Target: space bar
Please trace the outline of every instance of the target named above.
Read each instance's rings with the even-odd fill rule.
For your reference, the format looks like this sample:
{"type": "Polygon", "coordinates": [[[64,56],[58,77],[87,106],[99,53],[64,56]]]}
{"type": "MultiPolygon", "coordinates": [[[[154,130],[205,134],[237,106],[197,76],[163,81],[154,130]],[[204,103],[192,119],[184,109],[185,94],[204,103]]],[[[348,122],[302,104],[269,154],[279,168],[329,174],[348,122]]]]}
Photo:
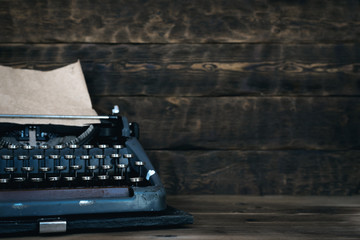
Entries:
{"type": "Polygon", "coordinates": [[[89,199],[92,198],[114,198],[129,197],[129,187],[106,187],[98,188],[94,187],[92,188],[79,188],[57,189],[52,189],[30,190],[16,190],[0,191],[0,201],[27,201],[60,200],[65,200],[83,198],[89,199]]]}

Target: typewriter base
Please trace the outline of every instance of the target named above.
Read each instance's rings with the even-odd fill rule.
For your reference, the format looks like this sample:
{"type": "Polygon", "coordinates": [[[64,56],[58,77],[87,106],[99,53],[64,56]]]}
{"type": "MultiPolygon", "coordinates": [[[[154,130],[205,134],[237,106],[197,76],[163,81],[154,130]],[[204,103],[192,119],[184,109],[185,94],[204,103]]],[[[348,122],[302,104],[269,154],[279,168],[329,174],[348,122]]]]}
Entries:
{"type": "Polygon", "coordinates": [[[66,232],[86,232],[106,230],[117,230],[135,228],[158,227],[162,227],[192,224],[193,222],[193,216],[183,211],[182,211],[169,206],[164,211],[154,212],[123,213],[119,214],[103,214],[81,215],[65,216],[58,218],[46,218],[42,219],[36,218],[29,218],[6,220],[0,220],[0,236],[9,235],[14,236],[14,234],[39,234],[39,223],[42,221],[50,221],[59,220],[66,221],[66,232]]]}

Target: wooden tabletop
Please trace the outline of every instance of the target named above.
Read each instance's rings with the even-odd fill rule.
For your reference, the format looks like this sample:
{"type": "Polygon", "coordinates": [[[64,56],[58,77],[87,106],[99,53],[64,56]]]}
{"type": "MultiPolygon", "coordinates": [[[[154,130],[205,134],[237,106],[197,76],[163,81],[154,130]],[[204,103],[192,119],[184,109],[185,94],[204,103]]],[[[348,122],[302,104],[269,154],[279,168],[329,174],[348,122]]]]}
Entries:
{"type": "MultiPolygon", "coordinates": [[[[83,233],[49,236],[42,237],[42,239],[70,240],[74,239],[95,240],[120,239],[124,240],[129,239],[251,239],[275,240],[288,239],[337,239],[356,240],[360,239],[360,196],[338,197],[317,197],[268,196],[260,197],[255,196],[217,195],[201,195],[197,196],[168,196],[169,205],[193,214],[194,218],[194,224],[175,228],[165,228],[89,233],[83,233]]],[[[26,240],[39,239],[38,235],[18,238],[26,240]]]]}

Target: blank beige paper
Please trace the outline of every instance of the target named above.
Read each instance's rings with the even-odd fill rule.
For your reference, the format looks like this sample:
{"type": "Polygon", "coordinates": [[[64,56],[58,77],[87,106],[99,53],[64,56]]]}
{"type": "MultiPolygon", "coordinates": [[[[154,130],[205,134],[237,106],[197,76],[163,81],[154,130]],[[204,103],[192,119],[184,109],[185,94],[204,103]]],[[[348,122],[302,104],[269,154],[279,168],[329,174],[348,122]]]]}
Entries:
{"type": "MultiPolygon", "coordinates": [[[[83,115],[98,116],[92,106],[90,96],[89,96],[85,80],[79,60],[77,62],[55,70],[47,71],[43,71],[23,69],[15,69],[10,67],[0,66],[0,114],[21,114],[52,115],[83,115]]],[[[65,125],[82,126],[99,123],[99,120],[79,119],[24,119],[0,118],[0,122],[7,122],[21,124],[50,124],[65,125]]]]}

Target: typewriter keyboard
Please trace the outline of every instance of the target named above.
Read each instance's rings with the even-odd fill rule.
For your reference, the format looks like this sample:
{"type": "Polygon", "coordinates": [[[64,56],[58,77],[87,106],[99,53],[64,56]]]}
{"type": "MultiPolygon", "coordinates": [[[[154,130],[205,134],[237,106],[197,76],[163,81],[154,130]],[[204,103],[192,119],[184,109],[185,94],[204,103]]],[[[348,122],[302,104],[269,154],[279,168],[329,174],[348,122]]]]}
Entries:
{"type": "Polygon", "coordinates": [[[79,145],[73,144],[68,146],[60,145],[50,146],[45,144],[37,147],[26,145],[21,146],[15,145],[9,145],[0,150],[0,189],[57,188],[105,186],[146,186],[150,185],[149,181],[146,179],[145,162],[139,161],[133,153],[123,145],[113,145],[101,144],[96,146],[92,145],[79,145]]]}

